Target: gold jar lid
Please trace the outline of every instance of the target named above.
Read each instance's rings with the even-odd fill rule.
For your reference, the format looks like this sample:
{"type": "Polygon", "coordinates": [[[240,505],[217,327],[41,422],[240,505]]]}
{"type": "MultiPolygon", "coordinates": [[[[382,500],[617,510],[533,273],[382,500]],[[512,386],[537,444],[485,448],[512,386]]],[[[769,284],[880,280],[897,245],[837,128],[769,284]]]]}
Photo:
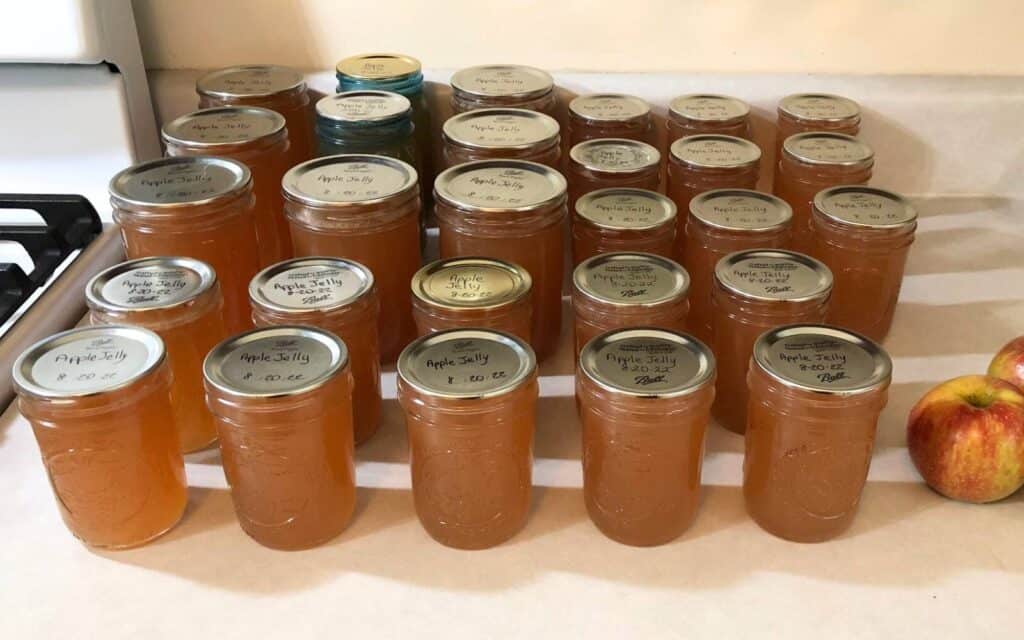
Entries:
{"type": "Polygon", "coordinates": [[[215,154],[218,147],[228,146],[268,139],[278,135],[285,129],[286,123],[284,117],[274,111],[258,107],[240,106],[225,106],[200,110],[184,115],[170,122],[163,127],[161,136],[165,144],[175,144],[192,148],[209,150],[210,154],[215,154]]]}
{"type": "Polygon", "coordinates": [[[87,304],[91,309],[107,312],[149,311],[175,308],[192,302],[208,291],[217,281],[214,270],[204,262],[189,257],[149,257],[124,262],[110,267],[99,273],[87,283],[85,292],[87,304]]]}
{"type": "Polygon", "coordinates": [[[393,53],[371,53],[351,56],[343,59],[336,64],[336,74],[356,80],[397,81],[409,78],[421,73],[422,67],[420,61],[410,56],[393,53]]]}
{"type": "Polygon", "coordinates": [[[340,154],[312,159],[295,166],[284,175],[282,182],[283,191],[286,198],[312,206],[367,205],[378,203],[416,191],[418,187],[418,174],[412,166],[400,160],[384,156],[365,154],[340,154]]]}
{"type": "Polygon", "coordinates": [[[473,97],[484,98],[489,97],[523,99],[529,99],[543,96],[553,91],[554,83],[552,76],[544,70],[522,65],[494,64],[496,65],[482,65],[462,69],[454,73],[450,81],[453,91],[457,94],[473,97]]]}
{"type": "Polygon", "coordinates": [[[332,333],[309,326],[292,326],[284,325],[251,330],[227,339],[213,348],[204,360],[203,371],[206,383],[221,392],[232,396],[246,398],[275,398],[292,396],[312,391],[321,387],[348,365],[348,349],[344,342],[332,333]]]}
{"type": "Polygon", "coordinates": [[[585,194],[576,201],[575,208],[577,215],[596,227],[609,230],[632,230],[639,231],[657,228],[674,221],[677,214],[677,207],[671,199],[659,193],[645,189],[612,187],[592,191],[585,194]]]}
{"type": "Polygon", "coordinates": [[[249,283],[249,297],[253,307],[271,310],[280,313],[292,313],[303,315],[310,311],[329,312],[348,306],[361,299],[373,290],[374,278],[370,270],[362,264],[348,259],[328,257],[305,257],[280,262],[260,271],[249,283]]]}
{"type": "Polygon", "coordinates": [[[860,118],[860,107],[855,101],[836,95],[821,93],[802,93],[785,96],[779,103],[779,111],[797,120],[808,122],[827,122],[831,123],[860,118]]]}
{"type": "Polygon", "coordinates": [[[625,94],[613,93],[579,95],[570,102],[568,107],[571,114],[583,120],[600,123],[620,122],[630,122],[650,118],[650,105],[641,98],[625,94]]]}
{"type": "Polygon", "coordinates": [[[715,268],[715,283],[732,294],[751,300],[789,302],[804,302],[816,300],[825,300],[830,296],[833,284],[833,275],[825,264],[809,256],[792,251],[765,249],[755,249],[731,253],[719,260],[715,268]]]}
{"type": "Polygon", "coordinates": [[[787,387],[818,394],[850,396],[881,390],[890,384],[893,363],[887,353],[874,342],[855,333],[827,325],[790,325],[773,329],[761,335],[755,343],[753,350],[753,361],[764,372],[787,387]]]}
{"type": "Polygon", "coordinates": [[[286,93],[305,91],[306,85],[303,75],[295,69],[274,65],[242,65],[218,70],[203,75],[196,83],[196,90],[199,95],[219,99],[264,98],[286,93]]]}
{"type": "Polygon", "coordinates": [[[628,173],[646,170],[657,166],[660,162],[661,156],[658,150],[650,144],[635,140],[620,138],[599,138],[581,142],[573,146],[570,151],[571,160],[585,169],[605,173],[628,173]]]}
{"type": "Polygon", "coordinates": [[[650,307],[684,299],[688,293],[690,278],[686,270],[676,262],[654,254],[635,252],[602,253],[583,261],[573,271],[573,288],[575,293],[601,303],[622,307],[650,307]]]}
{"type": "Polygon", "coordinates": [[[716,369],[715,358],[708,347],[691,336],[666,330],[650,328],[629,328],[610,331],[594,338],[583,347],[580,354],[579,370],[588,379],[607,391],[632,397],[657,399],[676,398],[688,395],[713,383],[716,369]]]}
{"type": "Polygon", "coordinates": [[[532,287],[532,277],[522,266],[496,259],[479,257],[461,257],[439,260],[426,265],[417,271],[411,280],[412,294],[426,304],[454,311],[469,309],[496,309],[516,303],[530,295],[532,287]]]}
{"type": "Polygon", "coordinates": [[[152,372],[165,360],[165,345],[156,333],[137,326],[104,325],[71,329],[46,338],[34,344],[19,356],[13,366],[13,379],[15,390],[20,394],[45,399],[65,399],[85,397],[112,392],[127,387],[152,372]]]}
{"type": "Polygon", "coordinates": [[[550,206],[555,206],[566,198],[567,182],[559,172],[542,164],[520,160],[483,160],[459,164],[444,171],[436,178],[434,193],[435,199],[456,208],[498,212],[517,211],[528,211],[550,206]]]}
{"type": "Polygon", "coordinates": [[[761,149],[755,144],[745,139],[721,134],[700,134],[681,138],[672,143],[670,152],[673,159],[690,167],[706,169],[738,169],[757,165],[761,158],[761,149]]]}
{"type": "Polygon", "coordinates": [[[805,132],[789,136],[783,143],[783,153],[791,159],[808,164],[819,165],[843,166],[872,165],[874,151],[866,144],[854,137],[845,134],[826,132],[805,132]]]}
{"type": "Polygon", "coordinates": [[[443,124],[442,134],[445,142],[461,147],[472,149],[500,149],[519,150],[557,145],[560,138],[560,127],[556,120],[545,114],[532,110],[513,108],[489,108],[469,111],[454,115],[443,124]]]}
{"type": "Polygon", "coordinates": [[[108,188],[113,205],[117,207],[125,204],[155,208],[168,208],[205,205],[234,198],[251,188],[252,179],[249,169],[241,163],[227,158],[210,156],[193,156],[189,157],[167,157],[140,163],[119,172],[111,180],[108,188]]]}
{"type": "Polygon", "coordinates": [[[750,108],[746,102],[730,96],[711,94],[692,94],[676,97],[669,104],[669,117],[678,120],[726,125],[742,122],[749,116],[750,108]]]}
{"type": "Polygon", "coordinates": [[[334,122],[356,124],[385,124],[410,117],[412,110],[411,102],[404,96],[394,92],[375,90],[356,90],[329,95],[317,101],[315,108],[317,117],[334,122]]]}
{"type": "Polygon", "coordinates": [[[455,400],[473,400],[499,397],[520,388],[533,377],[536,371],[536,357],[530,346],[515,336],[498,331],[479,329],[453,329],[422,336],[404,349],[397,362],[397,374],[401,381],[424,395],[455,400]]]}
{"type": "Polygon", "coordinates": [[[689,209],[692,217],[707,226],[721,230],[757,233],[775,231],[791,225],[792,210],[787,202],[773,195],[747,189],[725,188],[708,191],[695,196],[690,202],[689,209]]]}
{"type": "Polygon", "coordinates": [[[903,197],[895,193],[878,188],[860,185],[845,185],[828,188],[815,195],[814,202],[815,211],[836,223],[846,226],[874,229],[900,229],[916,225],[917,213],[914,207],[903,197]]]}

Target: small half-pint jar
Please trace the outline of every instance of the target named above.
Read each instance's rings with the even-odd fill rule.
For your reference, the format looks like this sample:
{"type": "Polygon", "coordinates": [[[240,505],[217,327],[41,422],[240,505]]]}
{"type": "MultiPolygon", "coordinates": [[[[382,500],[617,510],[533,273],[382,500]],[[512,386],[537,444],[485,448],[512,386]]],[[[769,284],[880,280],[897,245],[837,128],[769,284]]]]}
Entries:
{"type": "Polygon", "coordinates": [[[558,169],[560,165],[561,151],[561,136],[559,123],[552,117],[540,112],[517,108],[489,108],[470,111],[454,115],[445,122],[442,129],[443,155],[445,168],[471,161],[493,159],[517,159],[536,162],[558,169]]]}
{"type": "Polygon", "coordinates": [[[568,142],[571,147],[583,141],[599,138],[621,138],[630,139],[655,144],[653,121],[650,106],[645,100],[635,96],[613,93],[584,94],[576,97],[568,104],[568,142]]]}
{"type": "Polygon", "coordinates": [[[250,284],[250,299],[253,321],[257,327],[284,325],[304,325],[317,327],[340,337],[347,346],[353,380],[353,415],[355,444],[361,444],[371,438],[378,429],[381,411],[380,361],[378,327],[380,303],[373,276],[368,268],[354,261],[340,258],[313,257],[294,259],[271,266],[255,276],[250,284]]]}
{"type": "Polygon", "coordinates": [[[622,329],[603,334],[588,343],[581,354],[576,379],[576,392],[582,426],[584,498],[591,520],[609,538],[628,545],[649,546],[664,544],[680,536],[694,521],[700,501],[701,469],[711,403],[714,397],[715,360],[709,348],[686,334],[645,327],[622,329]]]}
{"type": "Polygon", "coordinates": [[[61,516],[71,533],[90,546],[115,549],[142,545],[170,530],[182,518],[187,502],[187,486],[171,400],[171,372],[166,362],[163,343],[155,333],[139,327],[113,325],[73,329],[51,336],[28,348],[13,364],[13,385],[19,397],[18,409],[31,425],[61,516]]]}
{"type": "Polygon", "coordinates": [[[577,200],[572,221],[572,252],[574,265],[598,254],[627,251],[650,253],[670,258],[675,254],[676,221],[677,209],[673,201],[662,194],[646,189],[624,187],[600,189],[588,193],[577,200]]]}
{"type": "Polygon", "coordinates": [[[855,137],[859,132],[861,120],[861,111],[859,105],[853,100],[836,95],[821,93],[799,93],[786,96],[780,100],[777,110],[776,160],[780,157],[782,144],[787,138],[795,134],[814,131],[839,133],[855,137]]]}
{"type": "Polygon", "coordinates": [[[477,109],[497,107],[514,107],[543,112],[557,119],[557,102],[554,81],[550,74],[540,69],[522,65],[494,64],[470,67],[459,70],[452,75],[450,82],[452,88],[451,107],[456,114],[477,109]]]}
{"type": "Polygon", "coordinates": [[[532,446],[539,394],[534,353],[526,343],[508,334],[480,329],[456,329],[423,336],[408,346],[398,361],[398,397],[405,414],[408,433],[413,496],[417,516],[428,534],[443,545],[463,549],[481,549],[498,545],[514,536],[526,524],[531,502],[532,446]]]}
{"type": "Polygon", "coordinates": [[[631,187],[658,191],[660,182],[660,167],[661,155],[655,147],[644,142],[622,138],[598,138],[576,144],[570,149],[566,175],[569,186],[570,208],[574,210],[576,201],[585,194],[599,189],[631,187]]]}
{"type": "Polygon", "coordinates": [[[345,343],[332,333],[308,326],[279,326],[252,330],[224,341],[211,351],[203,365],[207,404],[217,420],[223,465],[240,527],[261,545],[276,549],[293,550],[315,547],[340,534],[351,518],[356,501],[353,450],[352,380],[345,343]]]}
{"type": "Polygon", "coordinates": [[[750,396],[745,448],[743,490],[747,512],[763,529],[781,538],[798,542],[820,542],[836,537],[849,527],[857,511],[869,471],[879,415],[886,404],[893,363],[877,344],[857,334],[825,325],[790,325],[767,332],[756,341],[748,379],[750,396]]]}
{"type": "Polygon", "coordinates": [[[750,140],[752,134],[750,122],[750,107],[746,102],[730,96],[711,94],[690,94],[674,98],[669,104],[667,121],[668,139],[669,145],[681,138],[703,134],[716,134],[736,137],[750,140]]]}

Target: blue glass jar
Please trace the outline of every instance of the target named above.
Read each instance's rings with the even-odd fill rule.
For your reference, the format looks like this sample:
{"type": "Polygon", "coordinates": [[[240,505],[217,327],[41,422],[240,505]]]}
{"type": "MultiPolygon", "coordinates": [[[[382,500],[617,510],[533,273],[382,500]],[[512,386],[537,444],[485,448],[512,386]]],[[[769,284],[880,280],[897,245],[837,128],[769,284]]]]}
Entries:
{"type": "Polygon", "coordinates": [[[360,90],[340,93],[322,98],[316,103],[316,121],[317,157],[351,153],[380,155],[397,158],[411,164],[419,170],[420,158],[414,134],[416,128],[412,119],[412,109],[409,100],[403,96],[393,92],[370,90],[360,90]]]}

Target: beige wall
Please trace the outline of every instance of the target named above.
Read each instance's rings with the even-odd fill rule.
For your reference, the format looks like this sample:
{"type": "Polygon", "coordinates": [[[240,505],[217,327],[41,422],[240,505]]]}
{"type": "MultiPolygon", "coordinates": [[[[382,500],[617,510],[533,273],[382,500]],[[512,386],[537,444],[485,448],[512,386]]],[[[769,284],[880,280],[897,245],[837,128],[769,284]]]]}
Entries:
{"type": "Polygon", "coordinates": [[[275,62],[309,69],[328,68],[346,54],[370,51],[400,51],[419,57],[428,68],[452,68],[474,63],[515,61],[555,70],[880,73],[1024,75],[1024,48],[1019,33],[1024,13],[1022,0],[530,0],[135,0],[147,65],[151,68],[206,68],[244,62],[275,62]]]}

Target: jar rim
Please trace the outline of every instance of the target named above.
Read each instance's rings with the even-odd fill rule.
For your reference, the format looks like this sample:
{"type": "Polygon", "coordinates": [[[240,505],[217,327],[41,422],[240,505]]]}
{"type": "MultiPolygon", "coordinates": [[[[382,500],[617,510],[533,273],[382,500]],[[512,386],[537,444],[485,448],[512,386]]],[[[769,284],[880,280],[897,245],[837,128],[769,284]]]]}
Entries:
{"type": "Polygon", "coordinates": [[[217,282],[217,275],[208,263],[190,257],[176,256],[157,256],[130,260],[108,267],[91,278],[84,289],[88,308],[104,312],[142,312],[171,309],[190,304],[211,289],[217,282]],[[129,297],[132,293],[130,283],[128,295],[114,295],[108,288],[115,285],[119,279],[135,273],[142,276],[157,270],[173,270],[187,270],[192,276],[185,278],[185,282],[177,281],[181,288],[159,297],[152,293],[150,299],[134,301],[129,297]]]}
{"type": "Polygon", "coordinates": [[[722,188],[704,192],[692,198],[689,204],[690,215],[704,225],[721,230],[754,233],[778,231],[790,225],[792,221],[792,209],[788,203],[774,195],[750,189],[732,188],[722,188]],[[749,201],[758,201],[764,203],[766,210],[774,215],[754,220],[742,217],[737,219],[720,210],[713,209],[713,201],[718,199],[732,199],[732,206],[740,206],[738,202],[749,201]]]}
{"type": "MultiPolygon", "coordinates": [[[[686,298],[690,285],[690,275],[681,265],[670,259],[655,254],[639,252],[616,252],[599,254],[582,261],[572,272],[573,292],[600,303],[624,308],[633,307],[654,307],[686,298]],[[605,287],[595,281],[602,270],[617,267],[625,268],[647,267],[648,279],[644,281],[645,288],[642,293],[637,289],[630,289],[628,294],[618,289],[615,296],[601,290],[605,287]],[[659,289],[651,290],[650,280],[666,280],[659,289]]],[[[617,285],[608,284],[609,289],[617,285]]]]}
{"type": "Polygon", "coordinates": [[[465,256],[437,260],[421,267],[414,275],[411,282],[412,294],[419,300],[429,305],[451,311],[499,309],[519,302],[531,293],[533,284],[532,279],[528,271],[520,265],[507,261],[494,258],[471,256],[465,256]],[[491,271],[496,277],[488,280],[490,295],[481,297],[443,298],[432,291],[431,282],[435,277],[443,277],[445,271],[470,270],[491,271]],[[505,281],[493,282],[503,277],[505,281]]]}
{"type": "Polygon", "coordinates": [[[412,105],[408,98],[398,93],[384,90],[360,89],[336,93],[323,97],[316,102],[315,109],[317,118],[332,123],[356,125],[384,125],[412,117],[412,105]],[[381,101],[387,101],[386,108],[376,113],[365,110],[355,113],[337,108],[338,104],[352,99],[367,97],[377,98],[381,101]]]}
{"type": "Polygon", "coordinates": [[[567,198],[567,182],[561,173],[545,165],[531,161],[508,159],[489,159],[468,162],[456,165],[441,172],[435,180],[434,194],[436,200],[456,208],[484,212],[521,212],[532,211],[556,205],[567,198]],[[451,191],[452,185],[461,179],[474,180],[466,177],[475,172],[485,174],[478,177],[477,181],[481,187],[493,186],[495,192],[510,186],[508,182],[517,182],[521,188],[516,203],[503,205],[492,204],[510,200],[496,193],[480,197],[476,189],[471,193],[456,194],[451,191]],[[535,184],[530,190],[525,189],[522,176],[540,176],[541,183],[535,184]],[[488,173],[497,173],[485,178],[488,173]]]}
{"type": "Polygon", "coordinates": [[[607,230],[620,230],[641,231],[653,229],[660,227],[675,220],[677,216],[677,207],[673,200],[658,192],[646,189],[631,187],[609,187],[588,192],[577,199],[575,205],[575,213],[590,224],[596,227],[607,230]],[[603,220],[598,214],[599,201],[608,198],[626,198],[649,201],[657,211],[648,224],[621,223],[617,224],[608,221],[607,214],[603,220]]]}
{"type": "Polygon", "coordinates": [[[407,79],[422,73],[422,66],[419,60],[411,56],[395,53],[380,52],[353,55],[342,59],[336,64],[335,71],[338,76],[357,80],[398,81],[407,79]]]}
{"type": "Polygon", "coordinates": [[[502,98],[531,99],[550,94],[554,89],[554,79],[548,72],[531,66],[510,64],[489,64],[469,67],[458,70],[450,77],[450,84],[455,94],[480,98],[502,98]],[[508,75],[517,74],[520,89],[509,89],[491,88],[479,82],[480,77],[487,74],[508,75]]]}
{"type": "MultiPolygon", "coordinates": [[[[285,198],[307,205],[317,207],[333,207],[364,206],[388,202],[418,191],[418,172],[409,164],[393,157],[369,154],[339,154],[316,158],[300,163],[286,172],[282,179],[282,187],[285,198]],[[388,191],[368,190],[344,198],[330,197],[335,192],[325,188],[319,195],[303,190],[302,180],[308,175],[331,166],[344,164],[355,165],[363,165],[366,170],[378,172],[378,176],[371,176],[371,183],[377,177],[386,177],[380,172],[390,170],[397,179],[397,183],[387,186],[388,191]]],[[[329,176],[323,175],[326,180],[334,180],[329,176]]]]}
{"type": "Polygon", "coordinates": [[[251,64],[253,65],[239,65],[211,71],[199,78],[196,83],[196,92],[202,96],[221,99],[250,98],[265,98],[287,93],[305,91],[306,83],[302,73],[289,67],[277,65],[251,64]],[[262,76],[261,82],[250,85],[244,84],[244,80],[231,80],[231,76],[246,76],[262,76]]]}
{"type": "MultiPolygon", "coordinates": [[[[780,249],[754,249],[734,252],[721,258],[715,266],[714,273],[715,285],[743,299],[768,302],[799,303],[830,298],[834,281],[832,272],[824,263],[810,256],[798,252],[780,249]],[[784,283],[763,283],[750,280],[744,282],[737,279],[734,269],[743,262],[768,261],[764,268],[780,272],[783,264],[788,273],[784,283]]],[[[760,267],[755,263],[747,267],[755,269],[760,267]]]]}
{"type": "Polygon", "coordinates": [[[858,103],[848,98],[834,94],[815,92],[801,93],[787,95],[780,100],[778,107],[779,111],[797,120],[805,122],[826,122],[833,123],[860,118],[860,107],[858,103]],[[832,116],[814,115],[805,112],[801,112],[799,102],[808,99],[827,101],[842,109],[832,116]]]}
{"type": "Polygon", "coordinates": [[[588,122],[602,123],[617,122],[628,122],[645,119],[650,117],[651,110],[648,102],[639,97],[627,94],[610,92],[577,95],[569,104],[568,109],[570,114],[588,122]],[[585,106],[588,102],[593,102],[599,100],[620,102],[628,111],[624,110],[620,113],[610,113],[590,112],[586,111],[585,106]]]}
{"type": "Polygon", "coordinates": [[[815,213],[824,217],[837,225],[866,229],[892,230],[908,228],[915,225],[917,220],[917,211],[905,197],[891,191],[864,185],[841,185],[824,189],[816,194],[813,201],[815,213]],[[876,219],[863,215],[855,215],[850,212],[852,207],[864,209],[864,200],[874,200],[875,204],[865,203],[877,211],[888,205],[895,209],[884,219],[876,219]]]}
{"type": "Polygon", "coordinates": [[[179,117],[164,125],[161,131],[161,137],[165,145],[173,144],[190,148],[206,150],[213,154],[219,149],[263,141],[282,135],[286,128],[285,118],[277,112],[263,107],[238,105],[228,105],[196,110],[179,117]],[[233,116],[235,122],[247,123],[247,130],[244,134],[210,140],[197,135],[190,129],[190,125],[205,119],[221,117],[233,116]]]}
{"type": "Polygon", "coordinates": [[[674,141],[670,147],[670,154],[673,160],[687,166],[702,169],[737,169],[749,167],[756,167],[760,162],[762,155],[760,147],[748,140],[731,135],[709,133],[682,137],[674,141]],[[703,157],[693,151],[702,145],[706,149],[713,144],[728,153],[720,159],[712,157],[703,157]]]}
{"type": "Polygon", "coordinates": [[[240,162],[220,156],[199,155],[195,156],[171,156],[142,162],[122,170],[111,178],[108,189],[113,206],[117,207],[125,205],[156,209],[169,209],[210,205],[234,199],[252,188],[252,176],[250,170],[240,162]],[[176,185],[186,185],[176,190],[172,188],[176,185]]]}
{"type": "Polygon", "coordinates": [[[793,134],[785,139],[782,146],[784,156],[794,161],[817,166],[835,166],[852,167],[873,164],[874,152],[872,148],[855,137],[841,133],[816,131],[793,134]],[[827,141],[843,147],[843,152],[838,154],[827,154],[809,149],[800,149],[799,145],[810,141],[827,141]]]}
{"type": "Polygon", "coordinates": [[[541,112],[526,109],[507,107],[476,109],[456,114],[446,120],[442,127],[442,136],[445,142],[464,148],[478,150],[506,149],[511,150],[525,150],[558,144],[560,136],[560,126],[555,119],[541,112]],[[488,118],[497,119],[503,117],[509,119],[515,118],[528,125],[527,134],[533,134],[531,138],[519,142],[509,143],[496,138],[484,139],[480,137],[472,138],[466,130],[472,121],[488,118]]]}
{"type": "Polygon", "coordinates": [[[669,103],[669,115],[674,119],[701,122],[712,122],[722,124],[740,123],[750,115],[750,105],[744,101],[734,97],[721,94],[697,93],[678,96],[669,103]],[[686,110],[686,103],[695,100],[712,100],[720,103],[727,108],[720,117],[708,117],[686,110]]]}
{"type": "Polygon", "coordinates": [[[254,307],[279,313],[301,315],[311,312],[331,312],[351,305],[362,299],[373,291],[375,281],[371,270],[362,264],[350,259],[321,256],[313,256],[291,259],[276,263],[258,272],[250,281],[248,291],[250,302],[254,307]],[[320,301],[316,304],[288,304],[282,297],[269,294],[266,287],[279,286],[277,279],[310,275],[321,278],[328,274],[311,275],[309,271],[302,273],[294,273],[312,269],[332,269],[336,272],[345,272],[354,277],[354,283],[343,283],[336,285],[328,300],[320,301]]]}
{"type": "Polygon", "coordinates": [[[641,141],[624,138],[595,138],[578,143],[571,148],[569,154],[571,160],[585,169],[598,172],[618,174],[645,171],[660,165],[661,153],[652,145],[641,141]],[[617,147],[633,154],[633,162],[618,165],[603,164],[588,155],[603,147],[617,147]]]}

